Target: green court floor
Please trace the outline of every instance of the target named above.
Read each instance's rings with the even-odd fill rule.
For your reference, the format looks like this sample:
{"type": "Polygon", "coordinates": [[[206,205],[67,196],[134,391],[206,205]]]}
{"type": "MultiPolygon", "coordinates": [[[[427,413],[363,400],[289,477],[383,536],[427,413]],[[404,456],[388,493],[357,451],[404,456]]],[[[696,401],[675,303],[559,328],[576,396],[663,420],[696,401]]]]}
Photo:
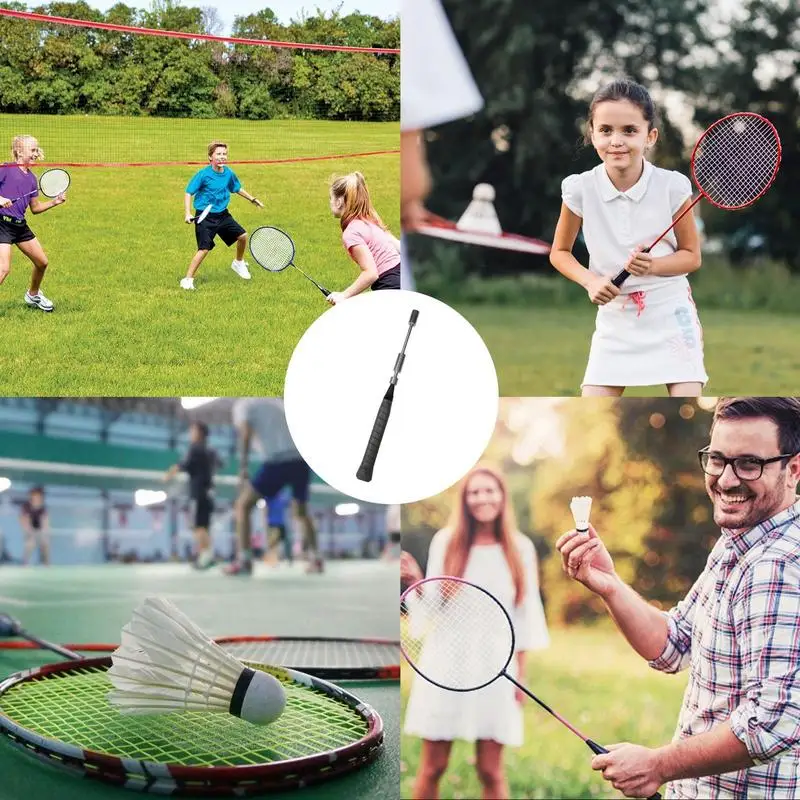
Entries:
{"type": "MultiPolygon", "coordinates": [[[[139,601],[150,595],[164,595],[187,613],[211,636],[248,634],[399,637],[398,599],[399,571],[397,564],[369,561],[329,562],[324,575],[304,575],[300,566],[269,568],[260,564],[252,578],[228,578],[215,570],[199,574],[182,564],[40,568],[0,567],[0,610],[19,619],[28,630],[46,639],[59,642],[118,642],[120,630],[139,601]]],[[[264,796],[302,800],[348,800],[352,798],[397,797],[399,793],[399,750],[400,700],[399,683],[346,683],[348,689],[378,710],[385,724],[385,750],[376,762],[351,775],[302,790],[264,796]]],[[[80,779],[27,757],[0,737],[0,800],[105,800],[135,797],[136,793],[80,779]]],[[[59,659],[55,654],[0,650],[0,676],[59,659]]]]}

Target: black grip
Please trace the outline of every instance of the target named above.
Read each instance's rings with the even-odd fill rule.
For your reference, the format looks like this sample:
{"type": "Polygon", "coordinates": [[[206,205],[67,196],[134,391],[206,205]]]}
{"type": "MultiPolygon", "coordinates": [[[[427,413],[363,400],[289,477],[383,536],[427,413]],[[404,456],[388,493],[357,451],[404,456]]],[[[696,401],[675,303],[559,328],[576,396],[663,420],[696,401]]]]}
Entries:
{"type": "MultiPolygon", "coordinates": [[[[622,269],[612,280],[611,283],[619,289],[622,285],[631,275],[626,269],[622,269]]],[[[649,253],[652,248],[648,247],[640,251],[644,253],[649,253]]]]}
{"type": "Polygon", "coordinates": [[[357,479],[366,482],[371,481],[375,463],[390,414],[394,395],[394,387],[390,386],[380,405],[370,437],[360,466],[356,474],[357,479]]]}
{"type": "MultiPolygon", "coordinates": [[[[590,739],[586,739],[585,742],[590,749],[596,754],[604,754],[609,752],[607,749],[590,739]]],[[[662,800],[660,793],[656,792],[646,800],[662,800]]]]}

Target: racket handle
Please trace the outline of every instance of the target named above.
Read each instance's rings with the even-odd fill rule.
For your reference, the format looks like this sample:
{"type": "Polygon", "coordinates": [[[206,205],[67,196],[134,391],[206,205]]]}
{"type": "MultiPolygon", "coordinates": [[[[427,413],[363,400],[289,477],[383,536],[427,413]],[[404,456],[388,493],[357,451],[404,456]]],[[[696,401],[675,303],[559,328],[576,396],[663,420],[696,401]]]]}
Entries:
{"type": "Polygon", "coordinates": [[[329,290],[320,284],[317,283],[316,285],[325,297],[328,297],[331,293],[329,290]]]}
{"type": "Polygon", "coordinates": [[[381,403],[361,464],[356,474],[357,479],[366,482],[371,482],[374,466],[390,414],[394,395],[394,388],[392,384],[387,391],[381,403]]]}
{"type": "MultiPolygon", "coordinates": [[[[611,283],[619,289],[623,284],[632,274],[625,269],[623,269],[612,279],[611,283]]],[[[651,247],[647,247],[640,251],[644,253],[648,253],[651,251],[651,247]]]]}
{"type": "MultiPolygon", "coordinates": [[[[585,742],[590,749],[596,754],[605,754],[609,752],[607,749],[590,739],[586,739],[585,742]]],[[[646,800],[662,800],[660,793],[656,792],[646,800]]]]}

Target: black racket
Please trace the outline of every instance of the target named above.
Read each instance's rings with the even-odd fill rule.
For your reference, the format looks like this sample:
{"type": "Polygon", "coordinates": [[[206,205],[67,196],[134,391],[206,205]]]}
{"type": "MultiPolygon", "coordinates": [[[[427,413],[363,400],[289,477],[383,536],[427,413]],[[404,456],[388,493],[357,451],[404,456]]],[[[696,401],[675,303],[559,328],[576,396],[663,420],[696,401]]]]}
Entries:
{"type": "MultiPolygon", "coordinates": [[[[740,210],[756,202],[771,186],[779,169],[781,158],[781,142],[777,131],[770,121],[756,113],[742,112],[724,117],[713,124],[704,132],[696,144],[691,159],[692,175],[700,193],[691,203],[653,243],[641,252],[649,253],[698,202],[704,197],[715,206],[724,210],[740,210]]],[[[618,289],[631,274],[623,268],[611,281],[618,289]]]]}
{"type": "MultiPolygon", "coordinates": [[[[456,692],[469,692],[484,688],[501,677],[507,679],[583,741],[596,754],[609,753],[607,749],[586,736],[509,674],[508,669],[515,652],[515,636],[510,616],[504,606],[488,591],[463,579],[447,576],[425,578],[413,584],[401,595],[401,610],[407,615],[401,634],[401,650],[408,663],[422,678],[443,689],[456,692]]],[[[648,800],[661,800],[661,794],[655,793],[648,800]]]]}
{"type": "Polygon", "coordinates": [[[415,309],[411,313],[408,325],[408,329],[402,349],[396,360],[390,384],[384,396],[378,411],[366,448],[362,461],[356,474],[357,478],[365,482],[371,482],[376,460],[388,421],[390,415],[394,397],[394,390],[405,359],[405,352],[412,330],[418,319],[419,311],[415,309]]]}
{"type": "Polygon", "coordinates": [[[316,281],[309,275],[294,264],[295,246],[290,236],[281,230],[270,226],[264,226],[256,229],[250,237],[249,246],[252,256],[257,263],[265,269],[271,272],[279,272],[291,266],[303,275],[316,286],[325,297],[330,296],[330,291],[316,281]]]}
{"type": "MultiPolygon", "coordinates": [[[[67,191],[70,184],[70,177],[68,171],[58,168],[45,170],[41,175],[39,181],[39,191],[44,195],[50,198],[54,198],[67,191]]],[[[12,202],[34,194],[35,190],[11,200],[12,202]]]]}

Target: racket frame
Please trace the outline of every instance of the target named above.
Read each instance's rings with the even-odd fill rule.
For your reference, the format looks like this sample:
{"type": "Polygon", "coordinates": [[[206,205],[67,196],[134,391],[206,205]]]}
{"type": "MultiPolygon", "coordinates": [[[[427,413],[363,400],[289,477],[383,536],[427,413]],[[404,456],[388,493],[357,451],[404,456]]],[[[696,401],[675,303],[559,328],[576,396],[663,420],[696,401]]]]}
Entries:
{"type": "Polygon", "coordinates": [[[379,714],[369,705],[340,687],[323,680],[289,669],[270,669],[273,674],[277,673],[338,700],[357,712],[367,724],[367,731],[359,740],[327,752],[261,765],[187,767],[96,752],[65,742],[48,738],[14,722],[2,710],[2,697],[9,690],[23,683],[86,669],[112,666],[111,657],[55,663],[17,673],[0,682],[0,733],[8,737],[13,744],[45,761],[77,774],[133,790],[177,796],[245,796],[262,792],[298,788],[350,772],[374,760],[383,750],[383,723],[379,714]]]}
{"type": "MultiPolygon", "coordinates": [[[[736,112],[719,119],[707,128],[696,142],[692,152],[691,161],[691,169],[692,177],[699,193],[690,204],[660,235],[649,247],[644,248],[642,252],[649,253],[674,227],[689,212],[704,198],[714,206],[723,210],[740,210],[750,206],[762,197],[772,185],[779,170],[782,156],[782,148],[779,135],[773,123],[761,115],[753,112],[736,112]],[[696,155],[702,142],[713,129],[730,119],[744,116],[754,117],[764,122],[772,129],[777,145],[777,156],[772,174],[768,182],[759,194],[747,203],[736,206],[730,206],[716,202],[703,190],[697,178],[695,164],[696,155]]],[[[632,275],[624,267],[612,279],[612,284],[618,288],[632,275]]]]}
{"type": "Polygon", "coordinates": [[[301,269],[294,263],[294,259],[296,252],[296,248],[293,239],[284,231],[273,226],[260,226],[249,236],[249,246],[250,252],[254,260],[265,270],[273,273],[282,271],[291,266],[303,275],[316,286],[326,298],[332,293],[330,291],[301,269]],[[262,262],[253,250],[253,242],[256,238],[257,234],[263,230],[274,230],[278,232],[288,239],[292,249],[291,257],[286,265],[278,270],[271,269],[262,262]]]}
{"type": "Polygon", "coordinates": [[[543,241],[513,233],[505,233],[495,234],[473,231],[463,228],[459,228],[456,223],[429,212],[425,221],[411,228],[410,232],[444,240],[493,248],[538,255],[547,255],[551,250],[551,245],[543,241]]]}

